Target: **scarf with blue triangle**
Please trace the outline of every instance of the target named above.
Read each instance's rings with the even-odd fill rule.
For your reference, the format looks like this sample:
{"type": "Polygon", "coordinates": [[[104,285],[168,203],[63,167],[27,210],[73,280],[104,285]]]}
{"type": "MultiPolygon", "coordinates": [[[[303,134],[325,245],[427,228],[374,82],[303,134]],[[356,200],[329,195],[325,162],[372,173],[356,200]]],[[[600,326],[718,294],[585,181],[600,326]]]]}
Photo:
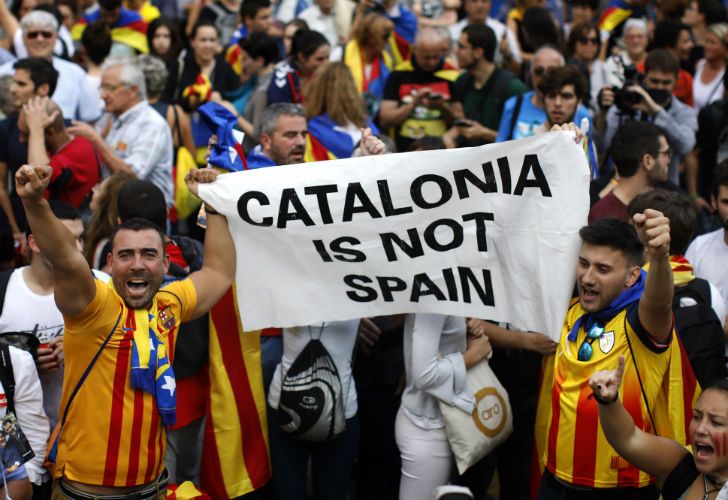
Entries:
{"type": "MultiPolygon", "coordinates": [[[[133,314],[133,322],[126,322],[132,328],[124,327],[125,331],[133,330],[131,361],[131,375],[130,382],[133,389],[142,390],[150,394],[155,398],[157,408],[163,424],[169,428],[175,424],[176,416],[176,385],[174,373],[167,352],[167,344],[165,338],[158,332],[157,321],[158,315],[157,302],[155,298],[150,309],[139,309],[129,310],[129,314],[133,314]]],[[[111,280],[108,284],[114,289],[111,280]]]]}
{"type": "Polygon", "coordinates": [[[607,323],[622,310],[640,299],[644,291],[644,285],[647,273],[641,269],[640,276],[635,284],[623,291],[603,310],[593,313],[586,312],[578,318],[568,336],[569,341],[576,341],[579,330],[583,323],[585,331],[589,331],[595,322],[602,326],[607,323]]]}

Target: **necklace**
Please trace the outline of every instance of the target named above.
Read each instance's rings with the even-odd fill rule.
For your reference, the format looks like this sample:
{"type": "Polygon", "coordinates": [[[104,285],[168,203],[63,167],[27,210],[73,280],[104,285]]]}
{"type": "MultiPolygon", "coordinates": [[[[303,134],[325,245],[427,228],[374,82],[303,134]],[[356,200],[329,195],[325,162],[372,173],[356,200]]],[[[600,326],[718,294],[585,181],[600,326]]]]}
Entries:
{"type": "Polygon", "coordinates": [[[703,500],[709,500],[710,494],[716,492],[720,490],[723,484],[717,484],[712,476],[708,476],[707,474],[703,474],[704,491],[704,495],[703,500]],[[714,489],[709,490],[708,491],[708,479],[710,482],[714,489]]]}

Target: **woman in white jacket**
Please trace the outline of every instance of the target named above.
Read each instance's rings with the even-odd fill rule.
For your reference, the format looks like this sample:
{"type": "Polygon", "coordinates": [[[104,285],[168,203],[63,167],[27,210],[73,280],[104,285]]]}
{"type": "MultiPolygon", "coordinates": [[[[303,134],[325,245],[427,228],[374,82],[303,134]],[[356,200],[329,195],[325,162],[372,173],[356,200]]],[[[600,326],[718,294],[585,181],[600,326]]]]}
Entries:
{"type": "Polygon", "coordinates": [[[432,314],[409,314],[405,320],[403,345],[406,379],[407,383],[403,393],[401,406],[396,418],[395,435],[402,462],[399,500],[420,500],[430,498],[435,487],[448,483],[452,462],[452,455],[439,406],[439,401],[459,408],[468,413],[472,411],[475,403],[474,393],[466,384],[466,369],[486,358],[491,351],[489,339],[485,336],[467,338],[465,318],[432,314]]]}

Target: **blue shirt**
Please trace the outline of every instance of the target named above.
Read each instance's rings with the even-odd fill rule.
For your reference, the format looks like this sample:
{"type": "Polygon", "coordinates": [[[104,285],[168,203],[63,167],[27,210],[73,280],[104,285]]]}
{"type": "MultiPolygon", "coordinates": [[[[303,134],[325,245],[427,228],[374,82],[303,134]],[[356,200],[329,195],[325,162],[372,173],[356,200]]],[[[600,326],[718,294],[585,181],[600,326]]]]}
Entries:
{"type": "MultiPolygon", "coordinates": [[[[545,109],[533,105],[532,98],[534,94],[533,90],[523,94],[522,101],[518,116],[514,125],[512,136],[510,129],[513,115],[517,100],[517,96],[509,98],[505,103],[499,126],[496,142],[500,142],[534,136],[534,130],[546,122],[547,118],[545,109]]],[[[575,123],[580,124],[583,117],[590,118],[588,108],[580,104],[574,118],[575,123]]],[[[592,124],[590,119],[590,129],[592,124]]]]}

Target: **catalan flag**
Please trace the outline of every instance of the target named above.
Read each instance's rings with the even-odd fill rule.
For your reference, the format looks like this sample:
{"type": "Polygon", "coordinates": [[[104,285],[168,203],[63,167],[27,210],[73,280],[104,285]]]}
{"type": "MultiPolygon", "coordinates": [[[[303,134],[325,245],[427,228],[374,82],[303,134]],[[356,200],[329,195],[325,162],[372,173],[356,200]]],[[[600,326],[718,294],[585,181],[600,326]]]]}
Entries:
{"type": "Polygon", "coordinates": [[[262,377],[260,347],[260,331],[245,332],[240,321],[234,285],[213,308],[210,313],[209,347],[210,393],[206,418],[200,478],[202,488],[213,498],[220,499],[238,497],[262,487],[272,477],[268,448],[266,405],[262,377]]]}
{"type": "MultiPolygon", "coordinates": [[[[149,52],[146,35],[147,29],[147,24],[139,13],[126,9],[122,7],[119,14],[119,18],[111,28],[111,33],[112,41],[118,43],[126,45],[141,53],[145,54],[149,52]]],[[[72,28],[71,33],[73,41],[80,41],[81,37],[86,26],[100,19],[100,8],[94,11],[84,15],[72,28]]]]}
{"type": "MultiPolygon", "coordinates": [[[[331,159],[341,159],[350,157],[356,145],[353,140],[350,134],[337,125],[326,113],[313,118],[308,121],[308,131],[306,151],[304,159],[305,162],[330,160],[331,159]]],[[[368,125],[372,130],[373,135],[379,132],[375,125],[371,121],[368,125]]]]}
{"type": "Polygon", "coordinates": [[[364,71],[364,61],[362,57],[361,49],[356,41],[352,40],[344,46],[344,57],[343,61],[351,71],[357,88],[361,94],[368,93],[378,100],[381,100],[386,80],[393,66],[393,60],[389,53],[385,51],[377,56],[372,63],[372,68],[370,77],[366,78],[364,71]]]}
{"type": "Polygon", "coordinates": [[[598,26],[601,31],[611,32],[618,26],[632,15],[633,12],[627,0],[611,0],[600,17],[598,22],[598,26]]]}
{"type": "Polygon", "coordinates": [[[417,16],[412,12],[403,6],[399,5],[399,13],[395,16],[390,15],[386,16],[394,23],[394,30],[390,37],[388,44],[388,48],[391,53],[395,65],[398,65],[410,58],[410,48],[414,41],[418,25],[417,16]]]}
{"type": "Polygon", "coordinates": [[[190,97],[197,97],[200,102],[207,102],[210,100],[213,91],[211,83],[208,76],[201,72],[200,72],[193,83],[183,90],[182,97],[186,99],[190,97]]]}
{"type": "Polygon", "coordinates": [[[167,500],[211,500],[211,497],[197,488],[191,481],[186,481],[178,485],[168,485],[167,490],[167,500]]]}

